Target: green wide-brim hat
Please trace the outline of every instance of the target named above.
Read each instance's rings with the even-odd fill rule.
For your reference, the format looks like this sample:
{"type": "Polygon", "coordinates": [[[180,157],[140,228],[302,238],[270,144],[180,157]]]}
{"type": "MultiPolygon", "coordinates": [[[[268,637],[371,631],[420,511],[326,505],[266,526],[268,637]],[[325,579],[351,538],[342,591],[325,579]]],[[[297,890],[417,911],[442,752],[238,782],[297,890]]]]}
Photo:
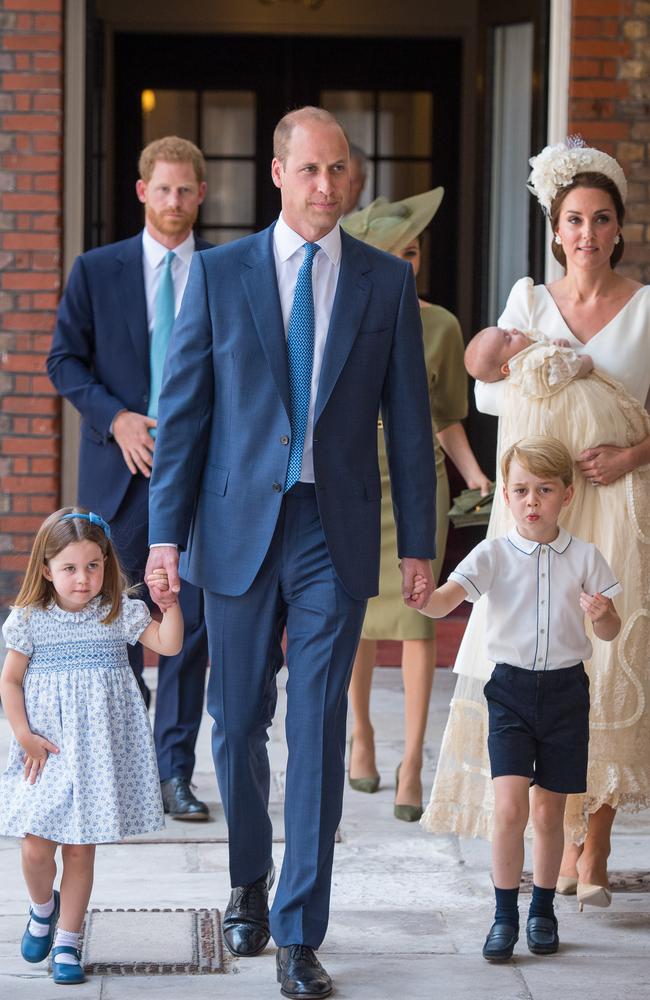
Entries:
{"type": "Polygon", "coordinates": [[[441,203],[444,193],[443,186],[399,201],[390,202],[384,197],[379,197],[365,208],[349,215],[341,220],[341,227],[351,235],[374,247],[393,253],[398,253],[418,236],[429,224],[441,203]]]}

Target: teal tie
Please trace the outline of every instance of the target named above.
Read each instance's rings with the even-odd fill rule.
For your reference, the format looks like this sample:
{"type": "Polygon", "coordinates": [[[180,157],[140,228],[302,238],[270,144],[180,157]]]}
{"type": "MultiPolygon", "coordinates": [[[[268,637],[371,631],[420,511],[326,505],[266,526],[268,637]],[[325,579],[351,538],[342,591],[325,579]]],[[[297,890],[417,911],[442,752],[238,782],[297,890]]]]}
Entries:
{"type": "MultiPolygon", "coordinates": [[[[157,418],[159,397],[161,389],[163,370],[175,317],[175,294],[172,273],[172,263],[176,255],[173,251],[169,250],[165,257],[155,304],[154,323],[150,346],[150,391],[148,417],[157,418]]],[[[150,432],[154,438],[156,429],[151,427],[150,432]]]]}
{"type": "Polygon", "coordinates": [[[304,260],[298,272],[287,335],[287,345],[290,397],[291,444],[284,493],[288,491],[300,478],[304,444],[309,412],[313,363],[315,324],[312,282],[312,266],[314,257],[320,248],[318,244],[306,243],[304,260]]]}

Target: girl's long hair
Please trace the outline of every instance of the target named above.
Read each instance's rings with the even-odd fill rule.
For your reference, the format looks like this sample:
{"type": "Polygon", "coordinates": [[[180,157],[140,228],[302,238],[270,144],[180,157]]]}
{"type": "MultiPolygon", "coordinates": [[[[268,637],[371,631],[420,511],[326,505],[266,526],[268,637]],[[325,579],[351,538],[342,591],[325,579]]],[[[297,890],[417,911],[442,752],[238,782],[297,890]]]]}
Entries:
{"type": "Polygon", "coordinates": [[[36,606],[45,609],[56,600],[54,585],[43,575],[43,568],[69,544],[86,540],[94,542],[98,545],[104,557],[104,577],[101,593],[104,603],[110,606],[108,614],[101,620],[107,625],[120,615],[122,594],[127,584],[114,548],[101,527],[82,518],[62,519],[64,515],[71,513],[89,513],[83,507],[64,507],[50,515],[41,526],[34,541],[24,581],[15,601],[15,606],[22,607],[36,606]]]}

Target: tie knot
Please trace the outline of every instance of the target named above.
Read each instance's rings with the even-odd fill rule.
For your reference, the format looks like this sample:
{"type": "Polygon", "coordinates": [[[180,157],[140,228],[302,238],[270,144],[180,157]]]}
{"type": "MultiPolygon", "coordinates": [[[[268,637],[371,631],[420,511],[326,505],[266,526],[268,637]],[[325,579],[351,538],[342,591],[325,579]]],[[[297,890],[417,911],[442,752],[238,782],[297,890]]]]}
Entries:
{"type": "Polygon", "coordinates": [[[305,260],[312,260],[317,252],[321,249],[319,244],[315,243],[310,243],[308,242],[304,244],[305,254],[305,260]]]}
{"type": "Polygon", "coordinates": [[[176,255],[173,250],[168,250],[165,256],[164,260],[164,264],[165,268],[170,268],[173,261],[176,255]]]}

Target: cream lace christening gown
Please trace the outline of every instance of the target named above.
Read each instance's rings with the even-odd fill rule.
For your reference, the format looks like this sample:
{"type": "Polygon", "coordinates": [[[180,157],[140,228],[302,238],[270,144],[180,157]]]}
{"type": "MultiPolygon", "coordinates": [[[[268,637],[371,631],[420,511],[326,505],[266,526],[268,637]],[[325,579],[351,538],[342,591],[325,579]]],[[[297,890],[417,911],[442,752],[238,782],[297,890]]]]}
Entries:
{"type": "MultiPolygon", "coordinates": [[[[594,487],[576,470],[575,496],[559,521],[570,533],[596,544],[617,575],[624,591],[615,600],[623,624],[618,638],[610,643],[593,638],[594,656],[585,665],[590,678],[591,711],[587,794],[567,798],[566,833],[576,844],[585,839],[587,816],[604,804],[633,811],[650,806],[650,466],[643,466],[607,486],[594,487]]],[[[528,348],[510,362],[511,374],[504,382],[476,386],[479,409],[499,413],[498,456],[515,440],[533,434],[547,434],[562,440],[573,455],[598,444],[631,445],[650,435],[650,418],[645,407],[650,387],[650,286],[641,288],[611,322],[584,345],[571,334],[548,290],[525,277],[514,285],[499,326],[542,331],[546,338],[567,338],[572,351],[541,342],[528,348]],[[597,370],[584,379],[576,379],[575,354],[589,353],[597,370]]],[[[493,800],[487,748],[487,706],[482,692],[493,666],[484,653],[486,598],[474,605],[454,669],[459,675],[442,744],[431,798],[421,822],[430,831],[489,837],[492,829],[493,800]]],[[[498,484],[487,537],[503,535],[513,526],[498,484]]]]}

